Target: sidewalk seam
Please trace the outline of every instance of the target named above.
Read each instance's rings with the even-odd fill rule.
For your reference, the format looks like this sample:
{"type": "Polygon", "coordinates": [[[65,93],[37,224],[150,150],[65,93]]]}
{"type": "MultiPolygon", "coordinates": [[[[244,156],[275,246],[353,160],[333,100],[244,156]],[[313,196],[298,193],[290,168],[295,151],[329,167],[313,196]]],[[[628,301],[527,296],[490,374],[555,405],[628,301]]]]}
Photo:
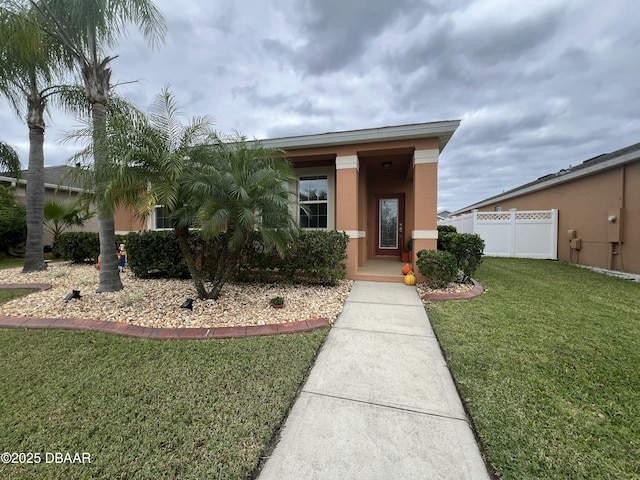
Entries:
{"type": "Polygon", "coordinates": [[[463,418],[430,412],[420,411],[414,409],[389,405],[382,404],[361,400],[333,395],[303,389],[301,393],[307,393],[316,396],[341,400],[367,405],[375,406],[403,412],[407,412],[450,420],[456,420],[465,423],[470,426],[469,420],[465,417],[463,418]]]}

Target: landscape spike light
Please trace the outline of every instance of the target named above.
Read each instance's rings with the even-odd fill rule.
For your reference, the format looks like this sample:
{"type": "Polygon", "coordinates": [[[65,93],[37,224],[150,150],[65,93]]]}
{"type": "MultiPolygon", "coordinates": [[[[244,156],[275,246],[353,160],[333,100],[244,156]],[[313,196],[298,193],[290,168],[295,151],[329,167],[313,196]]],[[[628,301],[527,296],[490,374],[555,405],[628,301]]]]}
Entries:
{"type": "Polygon", "coordinates": [[[184,308],[186,309],[193,310],[193,304],[194,300],[190,298],[187,298],[180,306],[180,308],[184,308]]]}
{"type": "Polygon", "coordinates": [[[72,290],[72,292],[71,292],[64,297],[65,301],[67,301],[67,302],[73,299],[81,299],[80,290],[72,290]]]}

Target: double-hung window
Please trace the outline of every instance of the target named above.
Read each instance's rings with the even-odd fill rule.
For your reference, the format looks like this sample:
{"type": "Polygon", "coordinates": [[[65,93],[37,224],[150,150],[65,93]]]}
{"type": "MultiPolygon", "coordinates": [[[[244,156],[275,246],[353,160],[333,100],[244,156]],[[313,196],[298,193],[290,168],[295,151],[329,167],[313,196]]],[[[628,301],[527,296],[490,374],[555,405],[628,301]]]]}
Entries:
{"type": "Polygon", "coordinates": [[[329,181],[327,175],[299,176],[298,193],[300,206],[299,213],[299,220],[301,228],[314,229],[327,229],[329,224],[328,220],[329,202],[329,181]]]}
{"type": "Polygon", "coordinates": [[[156,230],[169,229],[173,229],[167,212],[165,208],[160,205],[156,205],[154,211],[154,229],[156,230]]]}

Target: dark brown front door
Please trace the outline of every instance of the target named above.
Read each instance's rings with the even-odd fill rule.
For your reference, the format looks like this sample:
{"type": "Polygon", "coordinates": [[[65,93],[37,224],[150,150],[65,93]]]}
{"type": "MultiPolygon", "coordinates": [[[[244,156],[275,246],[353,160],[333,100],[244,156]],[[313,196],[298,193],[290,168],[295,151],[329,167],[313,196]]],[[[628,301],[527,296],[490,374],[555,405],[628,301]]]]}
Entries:
{"type": "Polygon", "coordinates": [[[376,195],[376,239],[375,254],[379,256],[401,256],[404,239],[404,194],[390,194],[386,195],[376,195]]]}

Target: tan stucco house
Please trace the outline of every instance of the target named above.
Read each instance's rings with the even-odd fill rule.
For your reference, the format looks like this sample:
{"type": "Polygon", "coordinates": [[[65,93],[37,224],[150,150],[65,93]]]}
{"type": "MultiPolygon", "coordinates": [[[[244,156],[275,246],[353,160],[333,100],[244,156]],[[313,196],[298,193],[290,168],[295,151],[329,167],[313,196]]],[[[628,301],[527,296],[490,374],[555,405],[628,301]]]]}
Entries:
{"type": "MultiPolygon", "coordinates": [[[[297,184],[289,186],[295,192],[300,204],[305,204],[307,213],[297,208],[298,220],[303,228],[345,231],[349,236],[347,275],[348,279],[396,280],[401,277],[399,263],[410,239],[413,243],[413,258],[420,249],[435,249],[437,241],[437,181],[439,156],[460,124],[459,120],[453,120],[261,140],[264,147],[284,150],[297,175],[297,184]]],[[[117,234],[140,230],[140,226],[129,212],[119,211],[115,216],[117,234]]],[[[159,206],[143,228],[159,229],[168,227],[159,206]]]]}
{"type": "Polygon", "coordinates": [[[596,267],[640,274],[640,143],[615,151],[586,160],[576,165],[542,177],[529,183],[456,211],[453,215],[468,213],[475,209],[479,211],[536,210],[558,209],[558,220],[557,251],[559,260],[596,267]]]}

